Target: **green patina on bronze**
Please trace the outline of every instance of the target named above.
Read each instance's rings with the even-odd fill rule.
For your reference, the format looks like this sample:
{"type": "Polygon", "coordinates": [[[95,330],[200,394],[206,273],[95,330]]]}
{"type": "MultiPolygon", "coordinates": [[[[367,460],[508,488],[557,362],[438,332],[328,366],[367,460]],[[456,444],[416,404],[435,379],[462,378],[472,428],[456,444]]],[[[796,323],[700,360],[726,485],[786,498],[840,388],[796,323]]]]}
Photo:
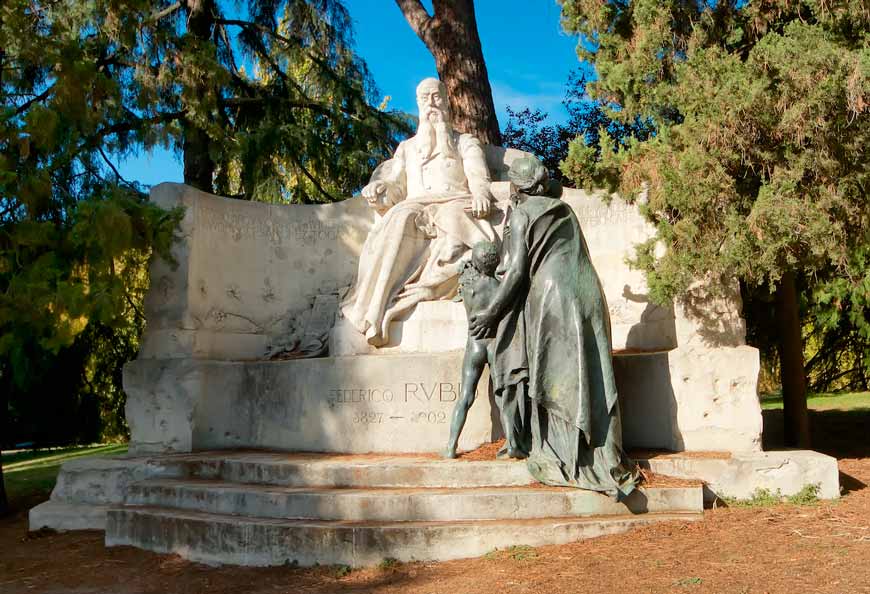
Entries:
{"type": "Polygon", "coordinates": [[[516,160],[508,173],[516,188],[508,214],[502,253],[504,276],[486,306],[469,308],[469,333],[475,340],[494,335],[492,377],[504,420],[505,409],[514,417],[505,421],[508,427],[520,426],[521,435],[515,438],[515,446],[527,446],[529,471],[543,484],[575,486],[623,497],[633,490],[638,479],[623,452],[621,424],[611,357],[610,321],[606,301],[577,218],[569,206],[556,198],[541,195],[550,189],[545,170],[538,160],[529,157],[516,160]]]}

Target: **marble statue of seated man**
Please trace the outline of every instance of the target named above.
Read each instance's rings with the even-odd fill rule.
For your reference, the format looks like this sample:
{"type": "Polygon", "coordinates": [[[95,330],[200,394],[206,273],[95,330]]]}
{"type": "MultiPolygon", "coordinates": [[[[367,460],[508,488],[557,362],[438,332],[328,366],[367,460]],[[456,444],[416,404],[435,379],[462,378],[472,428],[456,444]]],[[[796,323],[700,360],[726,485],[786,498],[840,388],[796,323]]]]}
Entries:
{"type": "Polygon", "coordinates": [[[419,84],[416,94],[419,111],[419,125],[417,134],[399,144],[393,157],[376,168],[362,195],[379,216],[362,249],[355,284],[341,306],[342,313],[359,332],[365,335],[369,344],[378,347],[387,345],[389,322],[420,302],[451,298],[456,293],[460,268],[472,245],[480,241],[498,241],[493,225],[488,219],[492,208],[491,181],[482,144],[476,137],[453,130],[445,85],[436,79],[428,77],[419,84]]]}

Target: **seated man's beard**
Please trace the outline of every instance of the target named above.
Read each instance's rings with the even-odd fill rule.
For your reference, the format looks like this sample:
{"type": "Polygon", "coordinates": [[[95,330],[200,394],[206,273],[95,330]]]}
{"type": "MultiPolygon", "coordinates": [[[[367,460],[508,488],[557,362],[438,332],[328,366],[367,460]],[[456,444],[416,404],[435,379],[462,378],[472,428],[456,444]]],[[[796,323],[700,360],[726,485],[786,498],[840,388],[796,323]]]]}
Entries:
{"type": "Polygon", "coordinates": [[[446,155],[453,155],[456,151],[453,141],[452,134],[452,127],[449,121],[446,113],[444,113],[444,118],[445,126],[435,126],[426,116],[420,119],[417,133],[418,145],[418,150],[424,158],[429,158],[436,152],[446,155]]]}

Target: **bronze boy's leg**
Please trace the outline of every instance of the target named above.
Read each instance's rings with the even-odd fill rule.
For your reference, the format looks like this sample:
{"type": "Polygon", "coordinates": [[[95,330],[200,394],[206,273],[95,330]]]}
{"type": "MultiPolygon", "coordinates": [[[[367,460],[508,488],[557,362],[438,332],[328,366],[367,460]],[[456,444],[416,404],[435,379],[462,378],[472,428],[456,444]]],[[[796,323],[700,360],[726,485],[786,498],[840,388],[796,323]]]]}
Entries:
{"type": "Polygon", "coordinates": [[[484,342],[469,337],[466,347],[463,363],[463,374],[462,393],[454,409],[449,440],[443,455],[447,458],[456,458],[456,452],[458,439],[466,421],[468,411],[475,400],[477,386],[487,361],[487,350],[484,342]]]}

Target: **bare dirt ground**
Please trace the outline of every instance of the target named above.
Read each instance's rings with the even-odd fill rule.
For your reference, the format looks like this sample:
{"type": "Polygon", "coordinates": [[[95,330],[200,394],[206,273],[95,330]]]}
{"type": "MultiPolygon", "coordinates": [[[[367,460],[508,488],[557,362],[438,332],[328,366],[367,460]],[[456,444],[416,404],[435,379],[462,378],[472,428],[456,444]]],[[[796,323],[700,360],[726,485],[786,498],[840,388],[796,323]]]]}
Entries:
{"type": "MultiPolygon", "coordinates": [[[[801,506],[786,504],[755,508],[718,508],[706,511],[704,520],[696,523],[664,523],[617,535],[561,546],[497,551],[480,558],[442,563],[384,564],[380,567],[349,571],[345,568],[323,567],[310,569],[210,567],[127,547],[105,549],[100,532],[84,532],[27,536],[24,511],[0,522],[0,593],[151,594],[379,593],[462,594],[656,592],[691,593],[835,593],[870,592],[870,443],[870,412],[846,413],[815,413],[816,448],[839,458],[844,497],[838,501],[801,506]]],[[[764,438],[768,447],[777,445],[776,433],[769,430],[764,438]]],[[[772,427],[781,422],[776,413],[766,415],[766,424],[772,427]]]]}

